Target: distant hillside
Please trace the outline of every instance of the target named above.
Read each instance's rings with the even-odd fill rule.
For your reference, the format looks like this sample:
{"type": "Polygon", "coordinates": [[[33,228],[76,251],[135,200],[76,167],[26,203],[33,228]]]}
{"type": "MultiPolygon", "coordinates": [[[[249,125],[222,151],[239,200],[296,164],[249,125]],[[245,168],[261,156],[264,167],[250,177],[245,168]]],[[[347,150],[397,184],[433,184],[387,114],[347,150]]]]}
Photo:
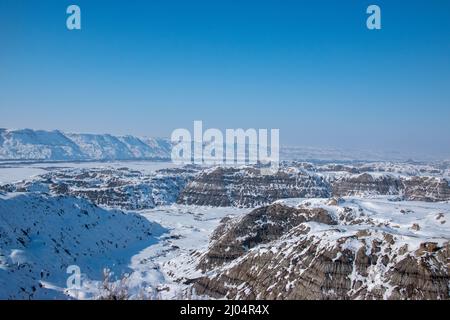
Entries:
{"type": "Polygon", "coordinates": [[[128,135],[126,136],[115,136],[108,134],[86,134],[64,133],[57,130],[53,131],[33,130],[29,129],[15,130],[0,129],[0,160],[37,160],[60,161],[99,160],[123,160],[146,159],[169,159],[170,155],[171,145],[169,139],[153,138],[140,138],[128,135]]]}

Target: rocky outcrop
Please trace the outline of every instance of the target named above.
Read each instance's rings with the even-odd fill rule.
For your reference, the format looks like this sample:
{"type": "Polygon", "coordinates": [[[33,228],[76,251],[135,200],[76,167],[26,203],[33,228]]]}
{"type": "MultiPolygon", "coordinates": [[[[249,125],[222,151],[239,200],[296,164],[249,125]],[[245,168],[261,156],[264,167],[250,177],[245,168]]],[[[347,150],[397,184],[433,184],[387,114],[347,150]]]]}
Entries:
{"type": "Polygon", "coordinates": [[[200,267],[204,270],[221,265],[242,255],[250,249],[260,244],[264,244],[277,239],[293,227],[308,221],[315,221],[332,225],[336,223],[330,215],[323,208],[294,208],[275,203],[274,205],[262,207],[255,210],[236,221],[224,224],[215,231],[212,237],[214,241],[206,254],[201,260],[200,267]]]}
{"type": "Polygon", "coordinates": [[[332,184],[332,192],[333,196],[346,196],[367,194],[388,195],[398,195],[403,186],[400,179],[389,175],[374,176],[367,173],[357,175],[353,175],[336,180],[332,184]]]}
{"type": "MultiPolygon", "coordinates": [[[[332,196],[338,197],[360,195],[358,196],[397,195],[407,200],[436,201],[445,201],[450,200],[450,187],[447,180],[438,176],[405,176],[384,172],[374,172],[381,169],[381,164],[372,167],[368,165],[356,168],[340,165],[329,165],[317,168],[310,164],[301,163],[294,166],[283,167],[277,174],[267,175],[261,175],[260,169],[249,167],[239,169],[219,167],[205,170],[191,181],[181,193],[177,200],[178,204],[218,206],[256,207],[269,204],[276,200],[290,198],[322,198],[332,196]],[[362,170],[370,170],[370,172],[356,173],[362,170]]],[[[407,172],[419,172],[421,168],[412,169],[408,167],[407,172]]],[[[427,168],[427,173],[432,172],[432,168],[427,168]]],[[[392,167],[387,168],[392,171],[392,167]]]]}
{"type": "Polygon", "coordinates": [[[85,198],[98,205],[129,210],[139,210],[153,208],[159,205],[165,205],[175,203],[179,194],[197,171],[187,169],[182,172],[168,169],[152,174],[146,174],[126,168],[115,169],[111,168],[100,168],[98,169],[69,169],[51,172],[37,177],[30,181],[21,182],[14,185],[8,185],[4,187],[7,191],[30,192],[43,192],[58,195],[67,195],[85,198]]]}
{"type": "MultiPolygon", "coordinates": [[[[431,215],[434,209],[429,210],[427,221],[421,221],[422,227],[420,231],[412,231],[397,224],[393,218],[397,213],[387,214],[402,204],[393,205],[386,201],[372,205],[354,199],[350,201],[341,200],[325,202],[321,200],[312,204],[303,203],[292,211],[277,203],[264,210],[275,217],[279,211],[281,216],[289,212],[295,216],[295,210],[300,210],[301,214],[285,223],[285,219],[263,221],[259,208],[243,218],[227,221],[217,231],[208,250],[200,261],[199,268],[207,271],[204,276],[195,280],[194,288],[196,292],[217,298],[240,299],[449,299],[450,271],[448,261],[450,254],[448,226],[446,222],[442,224],[442,216],[431,215]],[[277,233],[273,232],[248,246],[246,240],[255,237],[254,229],[259,230],[284,230],[277,233]],[[372,212],[374,207],[381,208],[379,213],[372,212]],[[242,234],[241,230],[248,230],[249,235],[242,234]],[[308,221],[305,216],[316,217],[308,221]],[[220,256],[221,252],[225,254],[225,260],[220,256]],[[433,234],[433,241],[428,240],[433,234]]],[[[414,213],[410,213],[411,224],[418,219],[414,213]]],[[[400,209],[399,213],[405,223],[405,209],[400,209]]]]}
{"type": "Polygon", "coordinates": [[[396,177],[388,174],[382,175],[373,175],[368,173],[364,173],[359,175],[354,175],[337,179],[332,182],[332,196],[372,195],[397,195],[401,196],[406,200],[412,200],[433,202],[440,201],[446,201],[450,200],[450,186],[448,181],[441,177],[424,176],[404,177],[396,177]]]}
{"type": "Polygon", "coordinates": [[[323,178],[314,174],[310,174],[305,171],[291,169],[281,170],[277,173],[272,175],[261,175],[260,169],[254,168],[249,168],[239,169],[218,167],[218,168],[208,170],[201,174],[192,181],[187,186],[181,193],[177,202],[181,204],[196,205],[221,206],[255,207],[255,206],[268,204],[279,199],[289,198],[310,197],[314,198],[327,197],[330,195],[330,191],[329,184],[325,182],[323,178]]]}
{"type": "Polygon", "coordinates": [[[434,177],[412,177],[407,179],[403,180],[404,191],[404,195],[407,199],[421,201],[445,201],[450,200],[450,184],[446,179],[434,177]]]}

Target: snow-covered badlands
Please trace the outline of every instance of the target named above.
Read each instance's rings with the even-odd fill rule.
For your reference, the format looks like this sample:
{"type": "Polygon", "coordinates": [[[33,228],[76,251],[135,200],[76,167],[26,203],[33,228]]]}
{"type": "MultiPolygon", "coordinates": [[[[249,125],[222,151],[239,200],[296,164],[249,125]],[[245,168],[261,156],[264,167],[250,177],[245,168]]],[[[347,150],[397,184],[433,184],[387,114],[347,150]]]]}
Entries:
{"type": "Polygon", "coordinates": [[[138,162],[118,162],[114,163],[32,164],[9,165],[1,167],[0,200],[0,299],[181,299],[185,298],[204,299],[325,299],[449,299],[449,275],[450,205],[443,180],[449,169],[407,164],[381,164],[350,166],[292,164],[272,180],[258,179],[256,173],[216,171],[202,168],[175,168],[169,164],[138,162]],[[70,266],[76,266],[80,270],[79,286],[71,286],[72,273],[67,272],[70,266]],[[428,178],[412,183],[409,179],[419,176],[428,178]],[[293,197],[302,194],[316,195],[312,197],[293,197]]]}

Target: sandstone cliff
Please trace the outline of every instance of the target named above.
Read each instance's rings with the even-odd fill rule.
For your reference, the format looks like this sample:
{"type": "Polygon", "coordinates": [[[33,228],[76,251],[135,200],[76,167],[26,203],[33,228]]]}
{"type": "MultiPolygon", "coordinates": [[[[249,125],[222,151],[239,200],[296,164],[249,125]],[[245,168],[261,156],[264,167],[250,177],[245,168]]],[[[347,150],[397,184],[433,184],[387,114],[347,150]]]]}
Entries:
{"type": "Polygon", "coordinates": [[[291,168],[281,170],[277,173],[272,175],[260,175],[260,169],[254,168],[249,168],[239,169],[218,167],[204,171],[191,182],[187,186],[181,193],[177,202],[181,204],[216,206],[226,206],[253,207],[270,203],[278,199],[290,198],[309,197],[313,198],[328,197],[330,194],[330,185],[326,183],[322,177],[304,171],[291,168]]]}
{"type": "MultiPolygon", "coordinates": [[[[437,175],[430,175],[433,170],[429,169],[424,176],[414,176],[384,172],[374,172],[374,168],[368,166],[356,168],[346,167],[339,165],[319,167],[302,163],[299,167],[288,166],[281,169],[278,173],[270,175],[261,175],[259,169],[250,167],[240,169],[219,167],[205,170],[185,186],[177,200],[179,204],[218,206],[255,207],[269,204],[276,200],[290,198],[323,198],[333,196],[338,197],[358,195],[363,196],[396,195],[406,200],[416,200],[433,202],[450,200],[450,184],[444,177],[437,175]],[[370,172],[359,172],[362,170],[369,170],[370,172]]],[[[407,172],[413,174],[420,174],[420,168],[414,170],[410,167],[407,172]]],[[[392,172],[391,166],[385,169],[392,172]]]]}

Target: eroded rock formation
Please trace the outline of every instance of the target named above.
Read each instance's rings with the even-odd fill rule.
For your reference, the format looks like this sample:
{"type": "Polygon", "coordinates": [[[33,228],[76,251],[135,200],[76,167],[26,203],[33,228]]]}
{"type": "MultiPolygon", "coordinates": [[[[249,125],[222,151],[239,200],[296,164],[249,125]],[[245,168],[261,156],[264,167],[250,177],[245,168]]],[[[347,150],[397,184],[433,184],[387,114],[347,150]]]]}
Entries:
{"type": "Polygon", "coordinates": [[[295,209],[277,203],[264,208],[257,209],[244,217],[224,222],[214,235],[210,247],[200,260],[199,268],[208,272],[202,277],[196,279],[194,287],[197,293],[219,298],[240,299],[449,299],[449,286],[450,282],[449,261],[450,254],[448,224],[438,222],[443,216],[427,214],[427,220],[421,221],[422,231],[412,231],[398,224],[392,217],[396,217],[404,223],[406,215],[413,221],[424,214],[402,210],[389,213],[395,207],[386,201],[374,206],[381,206],[380,212],[374,213],[371,206],[361,202],[336,200],[326,202],[319,200],[311,205],[305,202],[295,209]],[[428,236],[434,234],[433,240],[428,236]]]}

